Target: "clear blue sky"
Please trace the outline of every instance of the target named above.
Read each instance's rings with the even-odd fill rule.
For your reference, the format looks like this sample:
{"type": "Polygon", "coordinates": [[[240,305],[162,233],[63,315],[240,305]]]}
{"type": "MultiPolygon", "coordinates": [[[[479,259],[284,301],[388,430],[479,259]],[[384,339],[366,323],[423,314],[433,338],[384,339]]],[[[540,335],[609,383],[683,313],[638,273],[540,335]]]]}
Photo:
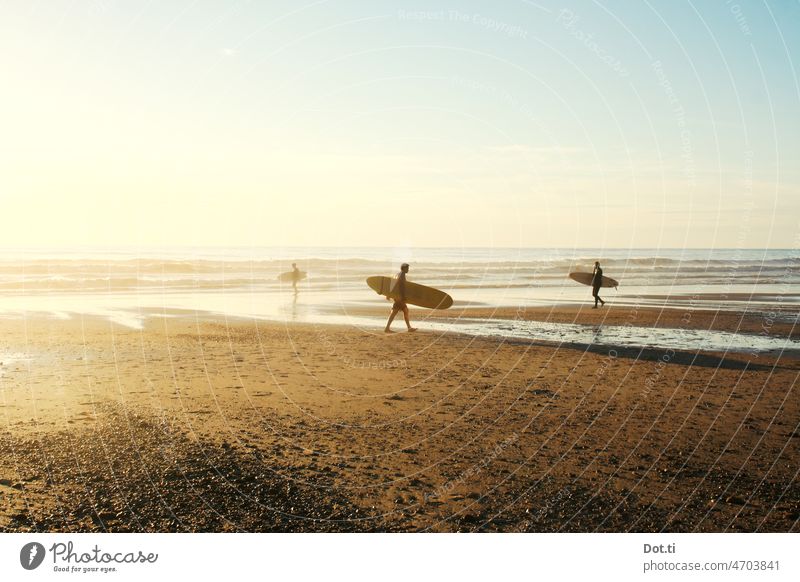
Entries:
{"type": "Polygon", "coordinates": [[[146,2],[93,0],[82,2],[0,2],[0,51],[4,81],[0,97],[0,200],[3,212],[0,245],[239,245],[797,247],[800,230],[800,4],[796,2],[414,2],[336,1],[146,2]]]}

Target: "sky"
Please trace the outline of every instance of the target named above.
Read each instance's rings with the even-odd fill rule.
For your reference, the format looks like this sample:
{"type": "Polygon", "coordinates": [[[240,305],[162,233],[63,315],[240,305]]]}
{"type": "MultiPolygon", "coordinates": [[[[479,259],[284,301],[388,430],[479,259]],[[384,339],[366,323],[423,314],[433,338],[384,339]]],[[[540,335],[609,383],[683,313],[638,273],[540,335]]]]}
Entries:
{"type": "Polygon", "coordinates": [[[0,9],[0,247],[217,246],[669,247],[800,248],[800,2],[569,1],[444,2],[324,1],[5,1],[0,9]]]}

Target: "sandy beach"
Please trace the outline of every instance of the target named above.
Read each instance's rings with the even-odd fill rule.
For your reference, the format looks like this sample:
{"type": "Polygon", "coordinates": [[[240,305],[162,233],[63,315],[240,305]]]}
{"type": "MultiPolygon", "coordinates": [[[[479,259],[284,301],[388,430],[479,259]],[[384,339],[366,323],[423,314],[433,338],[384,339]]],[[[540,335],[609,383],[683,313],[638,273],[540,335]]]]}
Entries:
{"type": "MultiPolygon", "coordinates": [[[[91,317],[0,319],[0,531],[438,531],[580,531],[797,531],[799,522],[800,410],[796,390],[800,363],[795,357],[649,349],[578,348],[427,332],[386,334],[342,326],[273,323],[186,315],[148,318],[140,331],[91,317]]],[[[694,311],[688,325],[758,334],[765,324],[764,316],[694,311]]],[[[630,309],[591,310],[561,307],[526,311],[525,317],[553,317],[580,324],[595,318],[622,323],[632,317],[630,309]]],[[[661,309],[636,309],[637,325],[667,325],[661,309]]],[[[797,336],[793,326],[770,319],[769,334],[797,336]]],[[[671,325],[681,326],[680,313],[670,312],[671,325]]],[[[472,312],[473,317],[510,315],[472,312]]]]}

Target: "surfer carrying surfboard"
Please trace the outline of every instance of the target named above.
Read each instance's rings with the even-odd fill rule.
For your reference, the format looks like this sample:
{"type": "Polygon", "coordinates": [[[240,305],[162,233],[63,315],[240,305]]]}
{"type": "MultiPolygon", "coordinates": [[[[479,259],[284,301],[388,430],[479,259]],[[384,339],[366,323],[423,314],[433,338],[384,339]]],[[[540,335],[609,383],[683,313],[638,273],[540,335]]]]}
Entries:
{"type": "Polygon", "coordinates": [[[391,333],[390,327],[395,317],[399,311],[403,311],[405,322],[409,332],[413,332],[417,330],[410,325],[409,310],[406,303],[406,275],[410,269],[408,263],[402,263],[400,272],[395,275],[392,282],[392,293],[396,295],[388,321],[385,328],[385,333],[391,333]]]}
{"type": "Polygon", "coordinates": [[[595,300],[595,304],[593,308],[596,309],[599,300],[601,306],[606,303],[601,299],[599,295],[599,291],[602,285],[603,275],[603,271],[600,265],[599,261],[596,261],[594,266],[592,282],[592,294],[595,300]]]}

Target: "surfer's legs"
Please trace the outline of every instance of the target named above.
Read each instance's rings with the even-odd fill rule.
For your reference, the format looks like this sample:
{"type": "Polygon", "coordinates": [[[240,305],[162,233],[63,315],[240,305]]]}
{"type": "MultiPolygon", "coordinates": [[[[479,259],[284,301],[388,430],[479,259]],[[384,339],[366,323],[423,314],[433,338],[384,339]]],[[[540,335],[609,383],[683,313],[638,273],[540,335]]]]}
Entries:
{"type": "Polygon", "coordinates": [[[600,302],[603,306],[605,302],[600,298],[599,293],[599,288],[593,288],[593,293],[592,293],[595,300],[595,303],[594,308],[598,308],[597,307],[598,302],[600,302]]]}
{"type": "Polygon", "coordinates": [[[389,332],[390,331],[390,327],[393,321],[399,310],[397,307],[393,307],[390,314],[388,321],[385,328],[385,332],[389,332]]]}
{"type": "Polygon", "coordinates": [[[403,306],[403,312],[406,325],[407,325],[408,331],[416,331],[416,328],[413,328],[410,323],[409,312],[408,308],[407,306],[403,306]]]}

